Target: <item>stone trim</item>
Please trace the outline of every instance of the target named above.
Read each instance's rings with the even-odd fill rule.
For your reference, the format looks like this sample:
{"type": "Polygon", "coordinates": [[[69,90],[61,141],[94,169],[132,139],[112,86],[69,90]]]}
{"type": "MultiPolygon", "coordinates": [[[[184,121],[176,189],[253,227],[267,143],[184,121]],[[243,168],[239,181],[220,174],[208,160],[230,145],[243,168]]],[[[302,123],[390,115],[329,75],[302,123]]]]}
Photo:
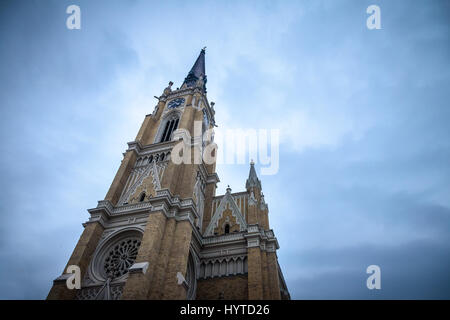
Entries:
{"type": "Polygon", "coordinates": [[[202,243],[204,245],[221,244],[225,243],[229,243],[233,241],[236,241],[245,240],[245,238],[244,233],[231,233],[229,234],[225,234],[225,235],[209,237],[203,238],[202,243]]]}
{"type": "Polygon", "coordinates": [[[204,236],[212,236],[214,228],[218,227],[218,222],[222,216],[224,211],[226,210],[226,204],[229,203],[232,214],[236,219],[237,224],[240,226],[240,231],[243,231],[247,229],[247,224],[240,211],[233,197],[228,190],[221,200],[219,205],[215,211],[213,216],[208,226],[205,231],[204,236]]]}
{"type": "Polygon", "coordinates": [[[204,279],[220,277],[233,276],[248,273],[248,264],[246,255],[236,255],[234,256],[224,257],[219,258],[207,259],[202,260],[200,264],[200,271],[196,279],[204,279]]]}
{"type": "MultiPolygon", "coordinates": [[[[196,206],[193,200],[189,198],[180,201],[179,197],[172,197],[168,189],[163,189],[157,192],[157,197],[153,198],[148,202],[115,207],[107,200],[102,200],[98,202],[97,208],[87,210],[91,213],[91,218],[84,225],[88,223],[98,222],[105,228],[112,226],[111,219],[115,217],[124,217],[128,215],[133,215],[137,213],[150,213],[162,211],[168,218],[174,218],[178,221],[189,220],[192,226],[194,237],[201,246],[208,245],[221,245],[241,241],[247,241],[247,247],[251,247],[260,246],[262,250],[269,252],[275,252],[279,249],[279,245],[272,229],[268,230],[264,230],[256,224],[250,225],[245,224],[246,231],[218,236],[207,235],[207,231],[203,236],[195,225],[195,219],[197,216],[196,206]],[[258,239],[257,243],[252,240],[258,239]]],[[[211,221],[210,226],[213,226],[218,217],[216,209],[216,219],[211,221]]]]}
{"type": "Polygon", "coordinates": [[[150,155],[154,153],[165,152],[171,151],[175,143],[174,141],[170,141],[158,143],[150,144],[151,145],[142,146],[140,142],[138,141],[131,141],[133,142],[128,142],[128,148],[125,152],[132,151],[136,152],[138,157],[142,156],[146,156],[150,155]]]}
{"type": "Polygon", "coordinates": [[[130,267],[128,272],[131,274],[132,273],[140,273],[144,274],[146,273],[149,266],[149,262],[138,262],[140,263],[135,263],[130,267]]]}
{"type": "Polygon", "coordinates": [[[265,230],[260,228],[258,224],[248,225],[248,232],[244,236],[247,240],[247,248],[259,247],[262,250],[268,252],[275,252],[279,249],[279,245],[277,239],[274,235],[273,230],[265,230]]]}

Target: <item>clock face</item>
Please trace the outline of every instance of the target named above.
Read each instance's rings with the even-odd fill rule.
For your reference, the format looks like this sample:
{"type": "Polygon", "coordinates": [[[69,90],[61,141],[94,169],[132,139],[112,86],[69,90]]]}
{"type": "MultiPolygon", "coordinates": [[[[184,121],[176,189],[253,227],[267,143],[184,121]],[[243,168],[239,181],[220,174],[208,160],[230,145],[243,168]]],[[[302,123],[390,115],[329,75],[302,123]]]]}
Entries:
{"type": "Polygon", "coordinates": [[[183,98],[179,98],[175,99],[169,102],[168,107],[169,109],[176,108],[183,104],[185,101],[185,99],[183,98]]]}

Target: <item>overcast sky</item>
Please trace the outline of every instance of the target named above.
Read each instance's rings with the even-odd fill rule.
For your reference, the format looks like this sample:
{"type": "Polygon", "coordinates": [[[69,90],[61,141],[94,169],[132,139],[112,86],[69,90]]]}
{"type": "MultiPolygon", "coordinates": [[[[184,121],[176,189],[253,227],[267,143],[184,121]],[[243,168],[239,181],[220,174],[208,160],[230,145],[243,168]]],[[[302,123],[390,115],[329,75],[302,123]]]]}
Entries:
{"type": "MultiPolygon", "coordinates": [[[[450,98],[449,39],[450,5],[448,1],[362,1],[160,1],[23,1],[2,1],[0,8],[0,129],[3,145],[0,161],[0,299],[44,299],[55,278],[60,275],[83,230],[81,223],[89,219],[87,209],[95,207],[105,195],[119,166],[128,142],[134,139],[145,116],[153,111],[158,96],[171,80],[179,87],[203,46],[207,46],[206,59],[208,98],[216,103],[216,121],[220,128],[280,129],[280,166],[277,175],[261,176],[258,162],[257,169],[270,211],[270,222],[280,244],[278,256],[292,299],[367,299],[450,298],[450,98]],[[81,30],[67,30],[66,25],[66,7],[77,3],[81,9],[81,30]],[[381,7],[381,30],[368,30],[366,7],[375,3],[381,7]],[[373,263],[381,268],[381,290],[368,290],[366,268],[373,263]]],[[[228,183],[234,192],[244,190],[249,168],[248,162],[240,165],[219,165],[217,169],[221,181],[217,192],[222,195],[228,183]]]]}

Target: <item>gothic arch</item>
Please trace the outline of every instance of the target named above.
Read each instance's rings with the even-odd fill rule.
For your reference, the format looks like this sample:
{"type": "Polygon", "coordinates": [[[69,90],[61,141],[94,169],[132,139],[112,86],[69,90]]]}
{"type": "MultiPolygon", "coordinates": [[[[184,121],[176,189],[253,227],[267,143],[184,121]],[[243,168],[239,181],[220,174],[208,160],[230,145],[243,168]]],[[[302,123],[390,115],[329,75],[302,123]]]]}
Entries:
{"type": "Polygon", "coordinates": [[[192,300],[196,299],[197,279],[199,276],[200,261],[195,251],[191,246],[189,251],[188,264],[187,262],[186,276],[185,278],[188,285],[186,299],[188,300],[192,300]]]}
{"type": "Polygon", "coordinates": [[[155,137],[154,143],[158,143],[168,141],[170,141],[170,137],[172,136],[174,131],[178,128],[180,120],[181,120],[181,112],[177,110],[173,110],[164,115],[160,122],[160,124],[157,133],[155,137]],[[173,126],[174,127],[170,128],[170,124],[172,122],[173,126]],[[167,136],[169,140],[165,140],[167,136]],[[164,137],[165,141],[161,141],[164,137]]]}
{"type": "Polygon", "coordinates": [[[112,278],[112,282],[122,282],[126,280],[128,276],[128,270],[135,261],[142,237],[143,233],[142,229],[135,227],[130,227],[117,230],[104,239],[101,242],[95,251],[88,269],[88,275],[91,281],[102,284],[110,277],[112,278]],[[119,252],[121,256],[116,256],[119,252]]]}

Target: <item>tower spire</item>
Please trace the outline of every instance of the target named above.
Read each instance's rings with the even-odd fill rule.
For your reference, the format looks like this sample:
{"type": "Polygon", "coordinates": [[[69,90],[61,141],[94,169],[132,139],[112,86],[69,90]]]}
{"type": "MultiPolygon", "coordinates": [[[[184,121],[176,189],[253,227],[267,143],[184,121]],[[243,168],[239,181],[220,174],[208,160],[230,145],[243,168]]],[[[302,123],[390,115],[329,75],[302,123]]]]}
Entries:
{"type": "Polygon", "coordinates": [[[256,171],[254,166],[255,164],[252,159],[250,163],[250,169],[249,176],[246,182],[246,189],[248,190],[253,187],[257,187],[257,188],[261,189],[261,183],[257,176],[256,171]]]}
{"type": "Polygon", "coordinates": [[[183,83],[182,88],[185,84],[187,88],[188,87],[193,87],[197,85],[199,81],[204,83],[199,83],[202,85],[202,89],[206,92],[206,84],[207,80],[205,68],[205,51],[206,47],[204,47],[201,51],[193,66],[189,72],[183,83]]]}

